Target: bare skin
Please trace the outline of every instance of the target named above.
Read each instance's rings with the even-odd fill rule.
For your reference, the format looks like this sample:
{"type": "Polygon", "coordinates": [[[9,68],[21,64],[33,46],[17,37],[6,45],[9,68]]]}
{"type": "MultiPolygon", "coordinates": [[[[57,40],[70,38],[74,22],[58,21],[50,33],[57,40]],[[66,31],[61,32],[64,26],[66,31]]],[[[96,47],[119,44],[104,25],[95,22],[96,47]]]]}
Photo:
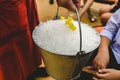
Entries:
{"type": "MultiPolygon", "coordinates": [[[[81,0],[57,0],[58,7],[59,6],[61,6],[66,8],[72,11],[75,11],[75,5],[79,11],[80,7],[80,4],[81,0]]],[[[89,7],[91,6],[94,1],[95,0],[84,0],[84,4],[85,4],[83,8],[82,9],[79,14],[80,14],[80,18],[84,15],[87,10],[88,16],[88,18],[91,19],[93,17],[91,13],[90,12],[89,7]]]]}
{"type": "Polygon", "coordinates": [[[107,12],[103,14],[100,16],[100,18],[102,25],[106,25],[106,24],[109,19],[113,14],[114,13],[107,12]]]}
{"type": "Polygon", "coordinates": [[[99,10],[100,18],[102,25],[106,25],[107,22],[112,15],[114,13],[110,12],[118,3],[118,0],[115,0],[115,3],[112,5],[107,5],[107,6],[102,8],[99,10]]]}
{"type": "Polygon", "coordinates": [[[90,10],[90,6],[93,4],[94,0],[83,0],[84,4],[84,6],[82,10],[80,12],[80,17],[82,17],[87,10],[88,16],[90,14],[91,16],[90,10]]]}
{"type": "Polygon", "coordinates": [[[101,69],[106,68],[107,64],[108,66],[109,60],[109,52],[108,47],[109,49],[110,40],[106,37],[102,36],[100,45],[98,51],[98,53],[93,62],[93,66],[98,69],[101,69]],[[104,57],[103,58],[103,56],[104,56],[104,57]]]}
{"type": "Polygon", "coordinates": [[[64,7],[72,11],[75,11],[75,6],[78,10],[80,7],[80,1],[82,0],[56,0],[59,7],[60,6],[64,7]]]}
{"type": "Polygon", "coordinates": [[[120,70],[112,69],[101,69],[97,72],[99,73],[96,73],[96,76],[105,80],[120,80],[120,70]]]}
{"type": "MultiPolygon", "coordinates": [[[[110,56],[109,57],[109,52],[108,47],[109,49],[110,40],[106,37],[102,36],[101,38],[101,42],[99,47],[97,56],[95,57],[93,63],[93,67],[97,69],[105,69],[109,62],[110,56]],[[103,56],[104,56],[104,57],[103,58],[103,56]]],[[[98,80],[98,78],[94,77],[93,76],[93,80],[98,80]]]]}
{"type": "Polygon", "coordinates": [[[105,7],[100,9],[99,11],[100,17],[100,18],[102,25],[105,25],[109,19],[112,15],[112,14],[114,14],[109,11],[113,9],[115,5],[111,5],[113,6],[109,5],[105,7]]]}

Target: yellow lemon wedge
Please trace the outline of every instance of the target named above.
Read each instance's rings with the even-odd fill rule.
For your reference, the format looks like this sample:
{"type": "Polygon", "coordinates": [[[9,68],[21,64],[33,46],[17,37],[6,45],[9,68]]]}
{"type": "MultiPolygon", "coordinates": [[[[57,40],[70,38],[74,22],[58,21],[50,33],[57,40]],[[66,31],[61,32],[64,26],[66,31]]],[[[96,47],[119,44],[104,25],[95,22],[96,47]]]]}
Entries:
{"type": "Polygon", "coordinates": [[[68,26],[71,22],[67,20],[66,19],[65,24],[68,24],[68,26]]]}
{"type": "Polygon", "coordinates": [[[73,18],[72,17],[68,17],[68,21],[71,22],[73,21],[73,18]]]}
{"type": "MultiPolygon", "coordinates": [[[[73,18],[72,17],[68,17],[65,22],[65,24],[67,24],[71,30],[75,31],[77,29],[73,23],[71,22],[73,22],[73,18]]],[[[65,17],[61,16],[60,19],[61,20],[65,20],[65,17]]]]}
{"type": "Polygon", "coordinates": [[[74,20],[70,17],[69,16],[65,23],[68,24],[69,24],[74,20]]]}
{"type": "Polygon", "coordinates": [[[65,20],[65,17],[61,16],[60,15],[60,20],[65,20]]]}
{"type": "Polygon", "coordinates": [[[69,24],[70,29],[72,29],[74,31],[77,29],[72,22],[70,23],[69,24]]]}

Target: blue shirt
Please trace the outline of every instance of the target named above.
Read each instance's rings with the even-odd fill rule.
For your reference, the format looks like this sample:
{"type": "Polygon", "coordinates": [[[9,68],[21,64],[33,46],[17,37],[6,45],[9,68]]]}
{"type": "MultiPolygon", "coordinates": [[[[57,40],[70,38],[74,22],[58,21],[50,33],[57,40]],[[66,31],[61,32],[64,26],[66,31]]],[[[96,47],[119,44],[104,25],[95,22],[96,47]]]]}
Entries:
{"type": "Polygon", "coordinates": [[[105,36],[110,39],[111,43],[110,46],[113,52],[118,63],[119,65],[120,63],[120,9],[118,9],[111,17],[106,25],[104,29],[101,33],[102,36],[105,36]]]}

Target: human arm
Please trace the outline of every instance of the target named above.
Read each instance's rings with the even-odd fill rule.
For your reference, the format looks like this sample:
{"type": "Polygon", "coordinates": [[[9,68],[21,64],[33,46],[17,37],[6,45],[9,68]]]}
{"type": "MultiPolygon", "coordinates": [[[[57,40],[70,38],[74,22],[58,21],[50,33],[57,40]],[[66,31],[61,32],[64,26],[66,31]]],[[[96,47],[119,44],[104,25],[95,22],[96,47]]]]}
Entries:
{"type": "Polygon", "coordinates": [[[96,73],[96,76],[102,79],[107,80],[120,80],[120,70],[112,69],[102,69],[98,70],[98,73],[96,73]]]}
{"type": "Polygon", "coordinates": [[[116,44],[112,44],[116,42],[115,41],[119,42],[118,41],[117,37],[118,38],[119,37],[119,33],[118,32],[120,31],[118,31],[120,27],[120,14],[119,16],[120,9],[114,13],[111,17],[106,25],[100,35],[103,36],[101,40],[101,43],[98,50],[98,53],[93,62],[93,66],[96,67],[101,68],[105,68],[107,66],[109,58],[109,52],[108,48],[110,44],[110,47],[114,47],[113,48],[117,46],[118,43],[116,44]],[[108,60],[104,62],[101,62],[105,60],[108,60]]]}
{"type": "Polygon", "coordinates": [[[80,7],[80,1],[82,0],[56,0],[58,5],[59,6],[64,7],[72,11],[75,11],[75,6],[76,6],[78,10],[80,7]]]}
{"type": "Polygon", "coordinates": [[[107,64],[108,66],[109,60],[109,52],[108,48],[109,48],[110,41],[107,37],[103,36],[101,38],[101,42],[99,48],[98,49],[98,53],[96,57],[94,59],[93,63],[93,67],[98,68],[96,69],[106,68],[107,64]]]}
{"type": "Polygon", "coordinates": [[[80,12],[80,14],[79,12],[80,16],[81,18],[84,14],[90,7],[94,1],[95,0],[83,0],[84,2],[84,6],[80,12]]]}

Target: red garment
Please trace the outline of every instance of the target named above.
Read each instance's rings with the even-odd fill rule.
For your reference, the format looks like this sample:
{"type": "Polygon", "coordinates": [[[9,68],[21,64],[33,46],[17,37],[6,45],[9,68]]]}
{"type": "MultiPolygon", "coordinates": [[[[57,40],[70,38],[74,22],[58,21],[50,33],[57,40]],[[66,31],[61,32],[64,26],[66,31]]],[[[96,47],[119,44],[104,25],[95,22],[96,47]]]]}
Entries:
{"type": "MultiPolygon", "coordinates": [[[[3,73],[3,76],[4,80],[26,80],[26,78],[37,66],[41,64],[41,60],[40,55],[38,48],[34,44],[32,40],[31,33],[35,26],[39,24],[37,13],[36,14],[35,0],[0,0],[0,66],[1,68],[0,73],[3,73]]],[[[0,80],[2,80],[1,78],[0,80]]]]}

